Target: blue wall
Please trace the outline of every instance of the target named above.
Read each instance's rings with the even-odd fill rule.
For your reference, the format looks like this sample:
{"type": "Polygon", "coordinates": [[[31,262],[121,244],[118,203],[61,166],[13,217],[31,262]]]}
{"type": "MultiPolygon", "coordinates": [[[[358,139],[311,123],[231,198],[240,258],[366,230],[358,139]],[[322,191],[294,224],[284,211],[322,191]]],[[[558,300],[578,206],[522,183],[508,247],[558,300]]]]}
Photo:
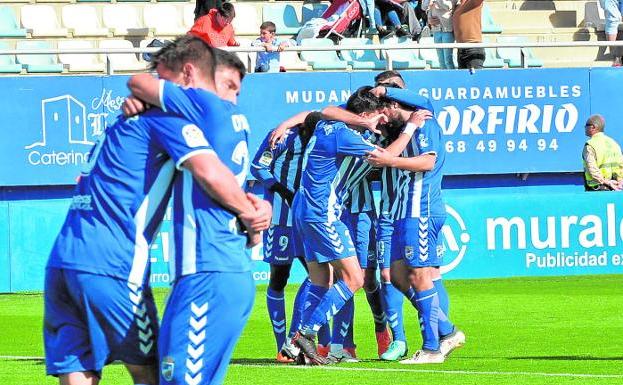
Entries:
{"type": "MultiPolygon", "coordinates": [[[[430,96],[447,140],[447,174],[444,183],[450,215],[444,231],[447,249],[448,278],[503,277],[521,275],[555,275],[621,272],[618,255],[623,253],[623,193],[585,194],[582,188],[580,152],[584,141],[583,124],[591,113],[601,113],[606,117],[608,134],[623,142],[623,98],[618,85],[622,84],[623,72],[609,69],[481,70],[472,75],[465,71],[404,71],[404,77],[411,89],[430,96]],[[564,255],[574,257],[577,252],[581,264],[592,255],[598,256],[595,266],[547,266],[564,255]],[[562,232],[563,221],[570,234],[562,232]]],[[[0,87],[8,97],[0,106],[3,119],[0,130],[4,139],[0,144],[0,205],[0,292],[31,290],[41,290],[44,264],[54,238],[63,221],[74,182],[84,158],[94,140],[114,119],[127,92],[124,76],[107,77],[32,77],[0,78],[0,87]]],[[[245,79],[239,105],[245,109],[252,127],[250,150],[254,151],[267,132],[284,119],[298,112],[343,103],[355,87],[371,83],[375,72],[252,74],[245,79]]],[[[155,286],[168,284],[166,266],[169,222],[167,218],[152,251],[152,271],[155,286]]],[[[267,282],[267,264],[256,262],[257,282],[267,282]]],[[[303,272],[296,268],[292,279],[300,281],[303,272]]],[[[255,259],[261,258],[261,248],[251,251],[255,259]]]]}

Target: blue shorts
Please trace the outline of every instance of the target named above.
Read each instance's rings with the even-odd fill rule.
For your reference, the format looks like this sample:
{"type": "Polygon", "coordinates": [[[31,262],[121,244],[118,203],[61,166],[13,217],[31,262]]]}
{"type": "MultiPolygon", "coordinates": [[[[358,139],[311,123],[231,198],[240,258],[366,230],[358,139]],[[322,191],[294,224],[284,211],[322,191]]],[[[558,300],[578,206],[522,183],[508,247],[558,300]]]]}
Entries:
{"type": "Polygon", "coordinates": [[[263,237],[264,262],[276,265],[289,265],[293,263],[295,257],[303,255],[303,248],[302,241],[293,227],[289,226],[272,225],[269,229],[264,232],[263,237]]]}
{"type": "Polygon", "coordinates": [[[377,220],[375,211],[369,211],[361,213],[352,213],[344,211],[341,217],[342,222],[346,225],[354,239],[357,257],[362,268],[366,268],[377,269],[377,262],[375,249],[376,241],[376,222],[377,220]]]}
{"type": "Polygon", "coordinates": [[[621,13],[620,4],[619,0],[600,0],[600,4],[604,11],[605,21],[605,33],[607,34],[614,35],[618,33],[618,26],[621,21],[621,13]]]}
{"type": "Polygon", "coordinates": [[[342,221],[336,221],[330,224],[317,222],[310,222],[298,221],[296,230],[304,234],[303,241],[305,256],[306,261],[311,262],[324,263],[357,255],[349,230],[342,221]]]}
{"type": "Polygon", "coordinates": [[[395,221],[394,226],[394,232],[392,236],[392,247],[391,256],[392,262],[401,258],[412,268],[431,267],[438,267],[442,265],[442,245],[441,230],[445,221],[445,217],[434,217],[406,218],[395,221]]]}
{"type": "Polygon", "coordinates": [[[175,283],[169,297],[163,318],[159,340],[160,384],[222,384],[233,350],[251,312],[255,294],[255,285],[251,273],[204,272],[181,277],[175,283]]]}
{"type": "Polygon", "coordinates": [[[56,375],[75,372],[90,371],[100,375],[104,365],[116,360],[135,365],[156,365],[156,344],[158,333],[158,317],[151,290],[148,286],[141,288],[120,279],[72,270],[47,268],[45,279],[44,306],[44,339],[47,375],[56,375]]]}
{"type": "Polygon", "coordinates": [[[394,231],[394,221],[386,216],[385,215],[381,215],[378,220],[377,234],[376,255],[378,264],[381,269],[390,268],[391,260],[391,255],[392,235],[394,231]]]}

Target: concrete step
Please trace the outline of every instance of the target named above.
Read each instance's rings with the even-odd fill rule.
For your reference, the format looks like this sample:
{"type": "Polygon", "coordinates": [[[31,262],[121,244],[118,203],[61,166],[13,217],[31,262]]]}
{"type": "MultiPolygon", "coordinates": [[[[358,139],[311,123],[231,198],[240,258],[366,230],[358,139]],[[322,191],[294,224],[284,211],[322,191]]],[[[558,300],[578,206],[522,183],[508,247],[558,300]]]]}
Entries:
{"type": "Polygon", "coordinates": [[[491,12],[494,20],[497,24],[501,25],[504,31],[510,28],[548,27],[559,28],[565,28],[576,27],[579,25],[576,10],[563,11],[553,10],[539,10],[521,11],[505,9],[491,12]]]}

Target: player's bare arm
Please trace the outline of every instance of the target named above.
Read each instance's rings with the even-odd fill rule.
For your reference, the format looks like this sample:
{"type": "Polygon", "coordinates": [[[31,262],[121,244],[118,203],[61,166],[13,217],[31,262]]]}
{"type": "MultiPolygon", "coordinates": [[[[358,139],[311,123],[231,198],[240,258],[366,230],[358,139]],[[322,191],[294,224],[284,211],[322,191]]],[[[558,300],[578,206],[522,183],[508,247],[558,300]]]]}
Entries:
{"type": "Polygon", "coordinates": [[[282,122],[273,130],[271,135],[269,139],[269,144],[271,148],[274,148],[276,144],[280,142],[284,137],[288,129],[304,122],[306,117],[310,114],[311,111],[303,111],[294,115],[282,122]]]}

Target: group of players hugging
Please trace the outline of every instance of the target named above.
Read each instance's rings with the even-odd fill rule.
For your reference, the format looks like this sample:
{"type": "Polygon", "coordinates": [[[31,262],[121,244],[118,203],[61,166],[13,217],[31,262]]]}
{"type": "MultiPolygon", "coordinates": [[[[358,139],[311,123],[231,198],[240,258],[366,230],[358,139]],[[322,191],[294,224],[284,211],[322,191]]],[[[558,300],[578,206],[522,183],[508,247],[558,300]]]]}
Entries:
{"type": "Polygon", "coordinates": [[[433,107],[427,98],[408,90],[401,75],[395,71],[385,71],[375,76],[375,86],[363,86],[353,93],[344,106],[326,108],[321,111],[302,112],[286,120],[266,136],[251,164],[251,172],[265,190],[265,198],[273,204],[272,226],[264,233],[264,260],[270,264],[271,274],[266,296],[267,307],[277,346],[277,362],[322,365],[338,362],[357,362],[353,338],[354,294],[363,287],[373,316],[379,359],[410,364],[442,363],[452,351],[465,343],[465,335],[449,320],[449,300],[439,272],[443,251],[441,231],[446,215],[441,193],[441,183],[445,156],[441,129],[434,116],[433,107]],[[409,359],[402,312],[404,296],[416,308],[421,328],[422,347],[409,359]],[[309,274],[296,294],[290,327],[287,335],[284,290],[295,258],[300,261],[309,274]],[[377,210],[371,187],[372,181],[380,181],[381,195],[377,210]],[[379,268],[381,282],[376,278],[379,268]]]}

